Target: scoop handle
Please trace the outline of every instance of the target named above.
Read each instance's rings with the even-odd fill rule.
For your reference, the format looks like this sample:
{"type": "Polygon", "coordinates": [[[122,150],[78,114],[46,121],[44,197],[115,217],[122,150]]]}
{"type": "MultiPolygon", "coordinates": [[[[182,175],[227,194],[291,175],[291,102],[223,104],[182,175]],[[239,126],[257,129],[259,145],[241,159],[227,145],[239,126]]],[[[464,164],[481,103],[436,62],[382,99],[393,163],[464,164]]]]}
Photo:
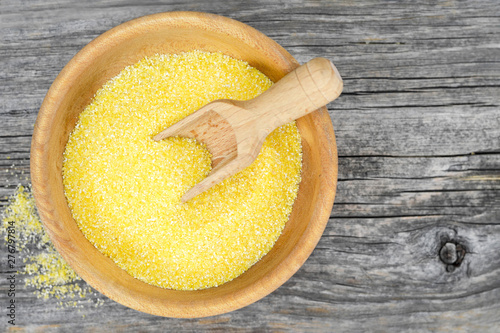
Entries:
{"type": "Polygon", "coordinates": [[[258,119],[259,127],[266,129],[267,134],[276,128],[308,114],[327,104],[335,99],[341,94],[343,87],[343,81],[337,69],[330,60],[323,58],[315,58],[289,73],[263,93],[254,99],[245,102],[244,108],[250,110],[258,115],[258,119]]]}

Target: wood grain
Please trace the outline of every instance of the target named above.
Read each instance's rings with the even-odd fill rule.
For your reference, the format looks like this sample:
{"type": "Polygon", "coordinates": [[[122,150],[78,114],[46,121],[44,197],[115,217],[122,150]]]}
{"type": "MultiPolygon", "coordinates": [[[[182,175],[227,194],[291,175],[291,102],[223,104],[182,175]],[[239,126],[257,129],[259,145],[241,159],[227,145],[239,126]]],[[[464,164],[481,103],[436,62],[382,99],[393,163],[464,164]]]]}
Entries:
{"type": "MultiPolygon", "coordinates": [[[[335,205],[327,228],[315,251],[302,268],[285,285],[257,303],[226,315],[194,320],[166,319],[135,312],[106,299],[103,307],[57,310],[56,300],[36,300],[30,290],[20,287],[19,324],[29,330],[64,331],[177,331],[181,332],[236,331],[346,332],[389,331],[436,332],[440,331],[497,332],[500,325],[500,145],[500,28],[498,24],[500,5],[497,1],[341,1],[301,0],[282,2],[260,1],[189,1],[181,3],[118,1],[4,1],[0,3],[0,193],[2,206],[18,182],[28,183],[29,145],[34,122],[42,100],[55,77],[76,52],[101,33],[123,22],[142,15],[171,10],[199,10],[227,16],[253,26],[281,44],[301,63],[320,55],[335,62],[344,79],[344,93],[329,109],[336,133],[339,155],[339,180],[335,205]],[[467,249],[464,260],[453,272],[448,272],[438,256],[439,247],[449,239],[461,242],[467,249]]],[[[4,291],[7,283],[2,273],[1,286],[4,291]]],[[[0,299],[4,305],[7,297],[2,292],[0,299]]],[[[5,260],[0,260],[1,270],[5,271],[5,260]]]]}

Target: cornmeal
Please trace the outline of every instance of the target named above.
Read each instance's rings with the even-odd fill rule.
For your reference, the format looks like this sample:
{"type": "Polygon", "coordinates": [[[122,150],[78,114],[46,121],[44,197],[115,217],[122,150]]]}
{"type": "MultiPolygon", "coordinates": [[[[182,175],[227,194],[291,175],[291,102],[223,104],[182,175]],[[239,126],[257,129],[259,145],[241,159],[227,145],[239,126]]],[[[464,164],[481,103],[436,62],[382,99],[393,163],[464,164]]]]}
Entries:
{"type": "Polygon", "coordinates": [[[222,98],[241,100],[253,99],[273,84],[266,76],[245,62],[217,53],[194,51],[173,55],[154,55],[126,68],[97,91],[93,100],[81,114],[64,152],[63,171],[64,189],[72,214],[84,235],[98,249],[135,278],[156,286],[180,290],[194,290],[218,286],[239,276],[266,254],[277,240],[287,221],[298,191],[301,171],[301,139],[295,123],[286,124],[269,135],[256,161],[246,169],[186,203],[181,202],[182,195],[193,186],[207,176],[211,169],[211,156],[207,150],[193,139],[171,138],[158,142],[152,140],[153,136],[211,101],[222,98]]]}

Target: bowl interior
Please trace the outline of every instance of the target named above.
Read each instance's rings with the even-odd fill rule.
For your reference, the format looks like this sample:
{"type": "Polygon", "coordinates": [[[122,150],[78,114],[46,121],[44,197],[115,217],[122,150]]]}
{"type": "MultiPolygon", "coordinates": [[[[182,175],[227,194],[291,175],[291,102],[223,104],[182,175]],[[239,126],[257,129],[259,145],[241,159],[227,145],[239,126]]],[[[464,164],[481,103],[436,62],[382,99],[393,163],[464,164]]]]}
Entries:
{"type": "Polygon", "coordinates": [[[320,238],[328,219],[333,204],[337,175],[337,156],[332,124],[325,108],[296,121],[302,137],[303,153],[303,170],[299,193],[284,231],[271,251],[246,272],[234,280],[215,288],[196,291],[178,291],[159,288],[142,282],[132,277],[99,252],[81,233],[72,217],[65,198],[62,182],[62,157],[68,138],[76,123],[79,114],[91,100],[95,92],[108,80],[116,75],[125,67],[155,53],[176,53],[193,50],[218,51],[238,59],[244,60],[261,71],[275,82],[298,65],[291,55],[273,41],[257,31],[241,23],[211,14],[176,12],[148,16],[125,23],[105,33],[89,44],[72,59],[55,80],[41,107],[33,135],[31,166],[33,187],[39,213],[50,236],[57,249],[82,278],[102,293],[118,302],[135,309],[153,314],[174,317],[200,317],[224,313],[247,305],[263,297],[277,288],[296,272],[311,253],[320,238]]]}

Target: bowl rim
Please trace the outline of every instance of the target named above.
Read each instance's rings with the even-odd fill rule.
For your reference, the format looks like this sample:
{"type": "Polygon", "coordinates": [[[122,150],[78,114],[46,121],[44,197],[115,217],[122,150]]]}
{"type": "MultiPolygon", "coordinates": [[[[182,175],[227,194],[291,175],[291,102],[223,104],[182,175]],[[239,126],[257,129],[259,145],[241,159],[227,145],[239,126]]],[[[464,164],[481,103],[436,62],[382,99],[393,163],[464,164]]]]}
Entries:
{"type": "Polygon", "coordinates": [[[332,122],[325,106],[309,115],[314,124],[324,132],[326,143],[318,147],[325,160],[321,164],[320,174],[322,178],[318,192],[318,201],[313,211],[311,219],[317,222],[312,226],[308,225],[296,246],[280,265],[279,272],[273,272],[273,276],[260,283],[253,283],[250,292],[238,293],[238,298],[226,300],[222,306],[206,303],[198,304],[194,316],[171,309],[163,309],[156,311],[143,307],[132,300],[112,294],[106,290],[88,282],[87,275],[71,258],[61,253],[57,239],[52,232],[53,224],[48,222],[52,220],[54,205],[51,196],[51,189],[43,188],[50,172],[43,165],[47,163],[46,158],[49,140],[46,134],[50,129],[61,99],[57,98],[69,89],[67,83],[78,68],[88,65],[91,60],[104,52],[106,47],[105,42],[111,39],[120,40],[120,36],[136,29],[146,29],[153,23],[178,27],[187,25],[210,30],[219,27],[231,27],[231,33],[225,30],[227,34],[242,40],[255,47],[265,49],[279,58],[280,66],[286,66],[288,72],[298,66],[298,62],[279,44],[256,29],[236,20],[215,14],[189,11],[172,11],[143,16],[120,24],[98,36],[84,47],[67,63],[53,82],[42,103],[36,121],[33,133],[30,156],[30,169],[33,193],[38,211],[46,231],[58,251],[73,269],[89,284],[103,294],[121,304],[137,310],[156,315],[174,317],[197,318],[221,314],[242,308],[266,296],[278,288],[297,272],[313,251],[319,241],[328,222],[335,197],[337,180],[337,147],[332,122]]]}

